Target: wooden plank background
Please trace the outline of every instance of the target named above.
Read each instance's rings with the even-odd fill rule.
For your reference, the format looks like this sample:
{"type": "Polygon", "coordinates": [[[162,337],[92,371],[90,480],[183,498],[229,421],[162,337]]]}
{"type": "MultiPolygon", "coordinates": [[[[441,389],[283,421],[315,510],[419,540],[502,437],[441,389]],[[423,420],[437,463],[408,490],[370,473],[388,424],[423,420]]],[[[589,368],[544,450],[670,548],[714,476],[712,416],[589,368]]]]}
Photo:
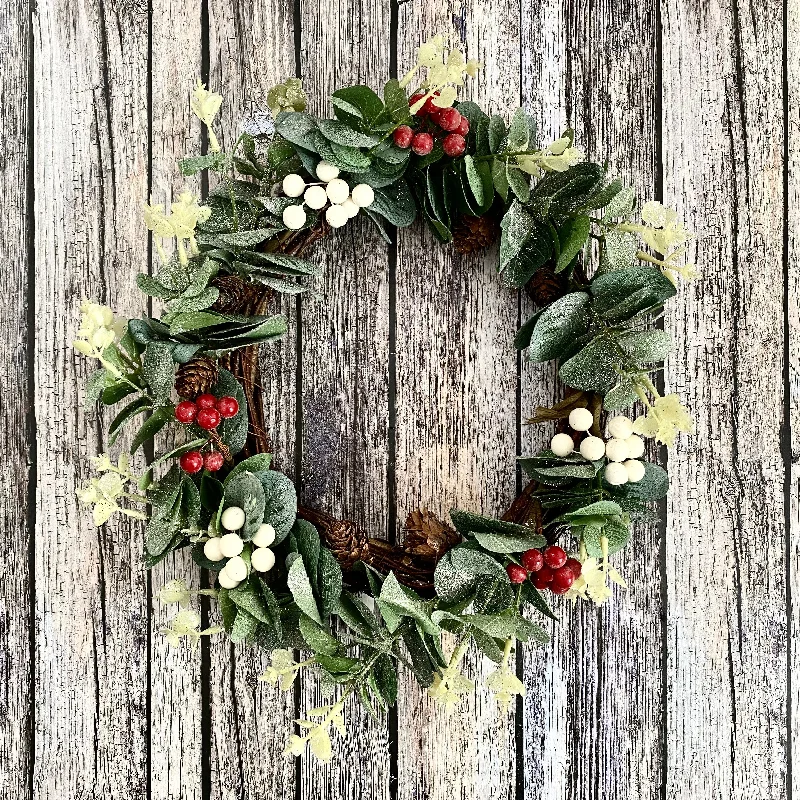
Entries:
{"type": "MultiPolygon", "coordinates": [[[[800,172],[800,1],[742,4],[735,0],[402,0],[126,0],[0,0],[0,164],[6,299],[0,304],[1,448],[7,464],[0,474],[0,798],[211,800],[288,798],[634,800],[800,800],[800,711],[800,544],[792,536],[800,520],[800,172]],[[226,96],[219,128],[228,142],[243,118],[265,108],[266,89],[288,75],[302,75],[315,113],[329,111],[325,98],[337,86],[360,81],[376,86],[409,63],[422,39],[450,30],[484,66],[468,92],[495,113],[523,104],[538,117],[543,141],[573,124],[583,148],[651,196],[676,206],[702,235],[692,249],[703,277],[681,288],[665,321],[679,345],[662,378],[694,411],[698,431],[668,454],[672,483],[663,525],[640,530],[618,564],[632,585],[602,609],[559,605],[552,646],[519,652],[516,664],[529,692],[510,717],[498,717],[490,698],[478,692],[464,718],[445,717],[404,678],[401,704],[379,724],[350,706],[350,730],[328,768],[280,756],[288,724],[319,700],[312,685],[286,697],[257,679],[266,659],[218,638],[196,651],[168,649],[158,631],[166,615],[152,597],[171,576],[200,577],[182,554],[147,575],[139,567],[142,533],[138,524],[95,529],[74,498],[92,455],[103,449],[103,420],[83,412],[82,382],[88,365],[71,351],[81,297],[90,296],[133,316],[143,308],[133,277],[151,261],[139,209],[150,193],[162,203],[183,186],[174,160],[201,147],[201,131],[187,110],[191,85],[198,75],[226,96]]],[[[401,232],[390,247],[358,222],[316,250],[326,269],[315,296],[284,303],[292,331],[283,343],[264,352],[269,422],[279,463],[300,480],[304,497],[388,537],[401,536],[405,514],[421,503],[440,513],[454,503],[491,514],[506,506],[517,488],[514,457],[542,442],[521,420],[558,390],[551,369],[520,365],[510,343],[528,302],[501,289],[495,274],[496,252],[464,258],[438,246],[420,226],[401,232]]],[[[479,678],[488,666],[470,654],[467,669],[479,678]]]]}

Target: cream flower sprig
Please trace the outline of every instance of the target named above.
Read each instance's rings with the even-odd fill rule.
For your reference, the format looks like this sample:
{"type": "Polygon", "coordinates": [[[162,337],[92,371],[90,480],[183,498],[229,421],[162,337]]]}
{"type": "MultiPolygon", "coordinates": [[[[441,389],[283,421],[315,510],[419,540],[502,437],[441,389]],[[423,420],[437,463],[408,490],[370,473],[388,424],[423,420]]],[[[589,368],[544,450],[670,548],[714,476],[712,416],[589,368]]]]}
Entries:
{"type": "Polygon", "coordinates": [[[465,76],[475,77],[480,66],[479,62],[466,59],[463,52],[458,47],[446,52],[445,36],[437,35],[421,45],[417,51],[417,60],[415,64],[400,81],[400,87],[406,88],[419,70],[423,69],[427,71],[425,79],[419,86],[419,92],[424,92],[423,96],[410,107],[411,114],[416,114],[428,99],[432,98],[433,105],[442,108],[451,106],[457,97],[456,86],[464,86],[465,76]]]}
{"type": "Polygon", "coordinates": [[[563,172],[585,160],[585,154],[577,148],[572,146],[572,138],[568,136],[563,136],[541,150],[525,154],[520,154],[515,157],[517,166],[525,172],[535,177],[540,177],[546,172],[563,172]]]}
{"type": "Polygon", "coordinates": [[[197,647],[201,636],[211,636],[223,631],[222,626],[212,626],[200,631],[201,617],[198,612],[188,609],[182,609],[165,626],[160,629],[160,633],[165,636],[171,646],[179,646],[183,637],[187,638],[193,647],[197,647]]]}
{"type": "Polygon", "coordinates": [[[646,437],[653,438],[669,447],[673,445],[678,432],[684,432],[690,434],[694,432],[694,424],[688,409],[681,403],[679,398],[676,394],[660,395],[657,389],[647,376],[640,375],[634,386],[636,393],[647,409],[647,414],[643,417],[639,417],[634,421],[633,428],[634,433],[646,437]],[[654,399],[650,399],[645,389],[649,391],[654,399]]]}
{"type": "Polygon", "coordinates": [[[510,657],[515,639],[509,638],[505,643],[502,661],[497,670],[487,677],[486,686],[495,697],[500,711],[507,713],[516,697],[520,696],[524,697],[526,692],[525,686],[515,673],[511,665],[510,657]]]}
{"type": "Polygon", "coordinates": [[[126,320],[115,317],[111,308],[85,300],[81,305],[81,320],[76,339],[73,342],[73,348],[84,356],[98,359],[103,367],[116,378],[122,378],[123,374],[117,365],[109,356],[107,352],[123,334],[127,324],[126,320]]]}
{"type": "Polygon", "coordinates": [[[611,590],[608,585],[608,579],[626,589],[627,584],[618,571],[608,563],[608,537],[602,536],[600,541],[602,558],[599,560],[595,558],[586,556],[585,546],[582,542],[578,559],[581,563],[581,574],[574,582],[564,597],[574,601],[578,599],[591,600],[598,606],[602,605],[611,595],[611,590]]]}
{"type": "Polygon", "coordinates": [[[467,678],[459,669],[461,661],[469,645],[471,636],[468,634],[463,637],[454,650],[447,667],[435,676],[432,685],[428,688],[427,693],[436,703],[444,708],[447,713],[451,713],[460,703],[462,696],[473,691],[475,687],[474,681],[467,678]]]}
{"type": "Polygon", "coordinates": [[[346,731],[342,712],[346,700],[355,689],[353,684],[336,703],[315,708],[308,712],[309,719],[296,719],[297,724],[308,733],[304,735],[292,734],[289,738],[284,753],[286,755],[301,756],[308,744],[312,753],[317,759],[324,763],[330,762],[332,755],[332,746],[329,729],[332,725],[341,735],[345,735],[346,731]]]}
{"type": "Polygon", "coordinates": [[[209,138],[209,147],[214,152],[220,152],[220,147],[217,138],[211,126],[220,108],[223,97],[221,95],[208,91],[200,79],[198,79],[193,90],[191,102],[191,108],[193,112],[205,125],[207,129],[209,138]]]}
{"type": "Polygon", "coordinates": [[[137,479],[130,470],[128,454],[122,454],[119,458],[117,465],[113,464],[107,455],[101,454],[93,459],[93,465],[99,476],[82,488],[77,490],[76,494],[80,502],[92,506],[93,520],[96,526],[104,525],[116,512],[135,519],[144,520],[148,518],[144,512],[132,508],[121,506],[118,501],[123,498],[135,503],[148,503],[145,496],[126,491],[126,485],[137,479]]]}
{"type": "Polygon", "coordinates": [[[176,237],[179,260],[184,267],[189,261],[184,241],[188,241],[191,255],[199,253],[195,237],[196,226],[209,218],[212,212],[211,207],[199,205],[197,196],[189,192],[184,192],[179,195],[178,200],[170,205],[170,213],[166,215],[163,204],[155,204],[151,201],[144,206],[144,220],[147,227],[154,235],[155,245],[162,262],[166,264],[167,258],[159,239],[176,237]]]}
{"type": "Polygon", "coordinates": [[[260,676],[259,680],[279,685],[280,691],[289,691],[300,670],[315,663],[313,658],[300,662],[295,662],[291,650],[277,649],[271,653],[271,666],[260,676]]]}
{"type": "Polygon", "coordinates": [[[203,595],[215,598],[218,596],[218,592],[213,589],[190,590],[185,581],[181,579],[174,579],[165,584],[159,591],[157,595],[159,601],[165,604],[178,603],[180,608],[187,607],[192,597],[203,595]]]}

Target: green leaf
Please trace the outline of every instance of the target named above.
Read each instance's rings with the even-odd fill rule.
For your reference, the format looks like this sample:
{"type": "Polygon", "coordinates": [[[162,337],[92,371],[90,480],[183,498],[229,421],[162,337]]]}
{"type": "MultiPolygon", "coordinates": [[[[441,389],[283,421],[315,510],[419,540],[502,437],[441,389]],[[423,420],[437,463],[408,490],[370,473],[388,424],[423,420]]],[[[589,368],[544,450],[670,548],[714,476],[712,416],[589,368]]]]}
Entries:
{"type": "Polygon", "coordinates": [[[224,484],[224,493],[223,510],[232,507],[242,508],[245,513],[245,522],[242,528],[237,532],[241,538],[247,541],[251,540],[264,520],[265,504],[265,492],[258,475],[245,471],[228,478],[224,484]]]}
{"type": "Polygon", "coordinates": [[[204,473],[201,479],[200,488],[200,498],[202,506],[208,511],[212,513],[217,513],[224,498],[224,488],[221,482],[207,473],[204,473]]]}
{"type": "Polygon", "coordinates": [[[544,309],[540,309],[533,314],[520,328],[515,336],[514,343],[516,349],[523,350],[529,346],[535,326],[544,309]]]}
{"type": "Polygon", "coordinates": [[[598,559],[602,557],[601,537],[605,537],[608,542],[608,552],[610,556],[623,549],[630,539],[630,530],[628,526],[618,519],[605,521],[599,524],[588,524],[583,529],[582,540],[585,544],[588,555],[598,559]]]}
{"type": "Polygon", "coordinates": [[[595,338],[575,355],[560,366],[559,375],[566,384],[574,388],[604,394],[615,385],[619,376],[619,366],[623,355],[616,345],[612,334],[605,334],[595,338]]]}
{"type": "Polygon", "coordinates": [[[589,237],[591,227],[591,223],[588,216],[581,215],[568,220],[560,227],[559,234],[561,252],[557,260],[555,272],[560,272],[567,268],[573,260],[583,249],[589,237]]]}
{"type": "Polygon", "coordinates": [[[543,220],[549,217],[557,223],[575,214],[579,209],[587,204],[604,180],[605,169],[600,165],[589,162],[582,162],[563,172],[555,172],[545,175],[534,188],[531,194],[530,208],[543,220]]]}
{"type": "Polygon", "coordinates": [[[530,278],[550,257],[552,250],[552,245],[547,227],[527,211],[516,199],[501,221],[500,270],[507,285],[516,288],[522,287],[530,278]]]}
{"type": "Polygon", "coordinates": [[[476,533],[497,534],[505,536],[513,536],[525,537],[534,533],[533,529],[527,526],[455,509],[450,510],[450,516],[454,526],[458,532],[465,536],[470,536],[476,533]]]}
{"type": "Polygon", "coordinates": [[[416,216],[416,207],[412,196],[405,181],[401,180],[395,185],[375,189],[375,199],[369,208],[370,212],[375,213],[385,218],[392,224],[398,227],[404,227],[412,224],[416,216]]]}
{"type": "Polygon", "coordinates": [[[255,636],[259,623],[258,619],[246,611],[237,606],[238,610],[230,634],[230,640],[234,643],[245,642],[249,641],[255,636]]]}
{"type": "Polygon", "coordinates": [[[421,687],[426,688],[432,684],[437,666],[433,661],[426,647],[421,635],[415,627],[403,630],[402,639],[411,662],[413,675],[421,687]]]}
{"type": "Polygon", "coordinates": [[[505,138],[507,131],[504,119],[498,115],[493,115],[490,120],[488,133],[490,150],[492,154],[498,153],[505,138]]]}
{"type": "Polygon", "coordinates": [[[520,202],[527,203],[530,197],[530,178],[523,171],[509,163],[505,164],[505,173],[506,181],[508,185],[520,202]]]}
{"type": "Polygon", "coordinates": [[[663,361],[672,350],[672,336],[663,330],[635,331],[621,335],[618,340],[620,345],[627,353],[631,361],[642,365],[650,363],[663,361]]]}
{"type": "Polygon", "coordinates": [[[227,396],[234,396],[239,405],[239,411],[234,417],[223,420],[217,431],[221,438],[233,455],[239,453],[243,448],[246,442],[249,422],[247,401],[242,386],[229,370],[219,368],[217,380],[212,390],[213,394],[218,397],[227,396]]]}
{"type": "Polygon", "coordinates": [[[392,707],[397,701],[398,679],[396,667],[393,659],[385,653],[378,656],[372,671],[372,677],[374,677],[374,688],[377,692],[382,700],[385,706],[392,707]]]}
{"type": "Polygon", "coordinates": [[[656,501],[666,497],[669,487],[669,479],[665,470],[658,465],[644,462],[645,474],[641,480],[635,483],[628,483],[621,486],[609,487],[609,491],[613,492],[614,496],[621,499],[634,499],[646,502],[656,501]]]}
{"type": "Polygon", "coordinates": [[[287,584],[297,606],[308,616],[318,624],[322,624],[322,618],[318,609],[310,581],[302,558],[298,556],[290,565],[287,578],[287,584]]]}
{"type": "Polygon", "coordinates": [[[337,560],[327,548],[321,548],[318,567],[318,576],[317,583],[319,588],[320,610],[322,615],[325,619],[337,608],[342,591],[343,583],[343,577],[341,568],[337,560]]]}
{"type": "Polygon", "coordinates": [[[288,534],[295,522],[297,511],[297,497],[295,488],[290,479],[281,473],[269,470],[265,472],[259,471],[259,478],[263,487],[265,502],[263,519],[274,527],[276,533],[275,546],[283,541],[288,534]]]}
{"type": "Polygon", "coordinates": [[[464,158],[465,171],[469,187],[481,213],[485,213],[491,205],[493,198],[493,186],[490,166],[485,162],[476,162],[471,155],[466,155],[464,158]]]}
{"type": "Polygon", "coordinates": [[[191,176],[202,170],[207,169],[218,171],[224,168],[225,164],[225,155],[222,151],[206,155],[191,157],[182,159],[179,163],[181,173],[185,176],[191,176]]]}
{"type": "Polygon", "coordinates": [[[138,414],[146,412],[152,408],[149,398],[144,396],[134,400],[123,408],[114,418],[109,427],[108,433],[110,438],[109,445],[113,446],[118,436],[125,424],[138,414]]]}
{"type": "Polygon", "coordinates": [[[144,423],[132,441],[129,452],[132,455],[147,441],[153,438],[173,417],[172,409],[167,407],[161,407],[154,412],[144,423]]]}
{"type": "Polygon", "coordinates": [[[618,179],[614,179],[592,196],[585,210],[594,210],[602,208],[606,206],[619,194],[623,187],[622,182],[618,179]]]}
{"type": "Polygon", "coordinates": [[[178,457],[183,454],[192,450],[201,448],[208,440],[201,438],[189,441],[172,449],[158,458],[149,465],[151,469],[160,464],[178,457]]]}
{"type": "Polygon", "coordinates": [[[598,501],[567,514],[563,515],[563,519],[581,524],[581,520],[587,517],[609,515],[618,515],[622,513],[620,506],[612,501],[598,501]]]}
{"type": "MultiPolygon", "coordinates": [[[[431,603],[424,601],[412,590],[400,584],[393,572],[389,573],[382,586],[377,602],[381,609],[388,606],[396,615],[413,618],[427,634],[435,635],[439,633],[439,627],[430,619],[431,603]]],[[[395,628],[390,627],[390,631],[394,632],[395,628]]]]}
{"type": "Polygon", "coordinates": [[[384,111],[384,103],[373,90],[363,84],[340,89],[334,92],[331,99],[336,117],[345,122],[363,123],[363,127],[370,129],[384,111]]]}
{"type": "Polygon", "coordinates": [[[373,615],[363,602],[350,592],[344,591],[340,596],[334,612],[353,631],[364,638],[372,637],[377,629],[377,624],[373,615]]]}
{"type": "Polygon", "coordinates": [[[627,374],[620,375],[617,383],[605,395],[603,402],[604,409],[611,411],[620,411],[630,407],[639,399],[636,390],[635,384],[627,374]]]}
{"type": "Polygon", "coordinates": [[[588,461],[576,452],[565,457],[557,457],[549,450],[532,457],[519,457],[518,462],[531,479],[546,483],[553,479],[573,478],[578,479],[592,479],[597,473],[602,461],[594,462],[588,461]]]}
{"type": "Polygon", "coordinates": [[[526,581],[522,586],[522,596],[524,600],[529,603],[538,611],[544,615],[556,621],[559,621],[552,611],[540,591],[536,589],[532,582],[526,581]]]}
{"type": "Polygon", "coordinates": [[[513,603],[513,591],[505,569],[498,561],[484,552],[462,545],[451,549],[438,563],[435,570],[434,578],[437,595],[440,601],[448,605],[463,602],[475,596],[476,611],[484,612],[501,609],[513,603]]]}
{"type": "Polygon", "coordinates": [[[528,150],[530,143],[530,130],[526,113],[521,107],[515,113],[512,119],[507,136],[507,149],[510,151],[524,151],[528,150]]]}
{"type": "Polygon", "coordinates": [[[518,553],[523,552],[529,549],[542,547],[547,543],[545,538],[531,531],[529,535],[525,536],[513,536],[476,532],[474,536],[475,540],[485,549],[491,552],[503,554],[518,553]]]}
{"type": "Polygon", "coordinates": [[[573,292],[558,299],[542,311],[535,323],[529,345],[528,358],[531,362],[538,363],[561,357],[573,347],[576,339],[585,333],[588,325],[588,309],[591,297],[583,292],[573,292]]]}
{"type": "Polygon", "coordinates": [[[365,134],[355,130],[347,124],[337,120],[319,120],[317,124],[321,133],[331,142],[351,148],[371,148],[377,146],[381,140],[376,137],[365,134]]]}
{"type": "Polygon", "coordinates": [[[613,198],[609,200],[604,209],[603,222],[609,222],[618,217],[628,217],[632,211],[636,197],[635,190],[631,188],[623,188],[613,198]]]}
{"type": "Polygon", "coordinates": [[[281,137],[294,144],[306,149],[315,150],[315,141],[313,134],[318,133],[316,120],[305,112],[281,112],[275,120],[276,131],[281,137]]]}
{"type": "Polygon", "coordinates": [[[260,621],[268,625],[272,625],[273,621],[266,605],[261,596],[259,589],[258,579],[255,574],[251,574],[248,579],[235,588],[229,591],[229,596],[238,608],[244,610],[260,621]]]}
{"type": "Polygon", "coordinates": [[[391,79],[384,85],[384,98],[385,108],[395,123],[406,123],[412,121],[412,116],[410,112],[408,98],[404,89],[401,88],[398,79],[391,79]]]}
{"type": "Polygon", "coordinates": [[[301,634],[306,643],[314,653],[320,653],[327,656],[337,656],[341,651],[341,645],[337,639],[315,621],[305,614],[301,614],[299,621],[299,626],[301,634]]]}
{"type": "Polygon", "coordinates": [[[225,631],[230,635],[237,613],[237,608],[235,604],[229,597],[229,590],[224,589],[220,589],[217,598],[220,611],[225,631]]]}
{"type": "Polygon", "coordinates": [[[506,164],[499,160],[495,160],[492,165],[492,177],[495,190],[505,203],[508,199],[508,194],[510,186],[507,174],[506,164]]]}
{"type": "Polygon", "coordinates": [[[272,455],[265,453],[260,453],[243,460],[235,465],[228,474],[227,480],[229,480],[234,476],[239,473],[247,471],[255,474],[267,471],[271,463],[272,455]]]}
{"type": "Polygon", "coordinates": [[[151,388],[153,396],[157,401],[168,401],[174,381],[175,366],[170,345],[162,342],[150,342],[145,349],[142,360],[142,374],[147,384],[151,388]]]}
{"type": "Polygon", "coordinates": [[[599,275],[611,271],[631,268],[636,262],[636,256],[638,245],[636,237],[630,233],[611,230],[604,234],[601,246],[599,275]]]}
{"type": "Polygon", "coordinates": [[[593,297],[592,309],[611,324],[628,320],[639,314],[661,306],[666,300],[675,296],[677,290],[668,278],[664,276],[660,269],[646,266],[641,266],[610,272],[596,276],[590,284],[590,291],[593,297]]]}

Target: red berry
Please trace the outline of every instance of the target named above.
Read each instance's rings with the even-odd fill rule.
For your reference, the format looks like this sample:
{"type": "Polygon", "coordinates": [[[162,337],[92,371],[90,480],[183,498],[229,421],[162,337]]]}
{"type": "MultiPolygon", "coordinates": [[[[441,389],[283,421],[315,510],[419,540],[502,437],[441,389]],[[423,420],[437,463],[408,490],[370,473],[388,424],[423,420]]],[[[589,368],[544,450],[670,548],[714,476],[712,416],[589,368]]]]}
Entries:
{"type": "Polygon", "coordinates": [[[522,565],[530,572],[538,572],[543,567],[544,561],[543,555],[541,551],[537,549],[529,549],[522,555],[521,560],[522,565]]]}
{"type": "Polygon", "coordinates": [[[219,451],[210,451],[204,455],[204,467],[210,472],[218,471],[224,465],[224,457],[219,451]]]}
{"type": "Polygon", "coordinates": [[[556,588],[566,591],[571,587],[575,580],[575,576],[570,567],[566,566],[566,565],[554,571],[551,587],[555,592],[556,588]]]}
{"type": "Polygon", "coordinates": [[[429,154],[433,148],[433,137],[428,133],[418,133],[413,136],[411,147],[414,153],[420,156],[423,156],[429,154]]]}
{"type": "Polygon", "coordinates": [[[437,91],[430,97],[426,100],[424,105],[422,111],[426,115],[440,112],[440,108],[433,103],[433,99],[438,97],[440,93],[437,91]]]}
{"type": "Polygon", "coordinates": [[[184,424],[189,424],[195,421],[198,410],[196,404],[190,401],[183,401],[176,406],[175,413],[175,418],[180,422],[184,424]]]}
{"type": "Polygon", "coordinates": [[[442,144],[445,154],[451,157],[456,157],[462,155],[466,148],[466,140],[461,134],[455,133],[449,133],[443,140],[442,144]]]}
{"type": "Polygon", "coordinates": [[[441,110],[438,115],[437,124],[444,130],[451,132],[457,131],[460,125],[462,117],[458,111],[455,108],[449,107],[441,110]]]}
{"type": "Polygon", "coordinates": [[[214,409],[216,404],[217,399],[214,395],[206,393],[200,395],[196,398],[195,403],[199,409],[214,409]]]}
{"type": "Polygon", "coordinates": [[[535,587],[540,590],[547,589],[553,579],[553,571],[545,565],[536,574],[532,580],[535,587]]]}
{"type": "Polygon", "coordinates": [[[582,565],[580,561],[574,558],[569,558],[566,562],[565,566],[570,568],[576,578],[580,577],[582,570],[582,565]]]}
{"type": "Polygon", "coordinates": [[[180,456],[179,463],[182,470],[187,473],[192,474],[199,472],[203,467],[204,460],[202,454],[198,451],[190,451],[180,456]]]}
{"type": "Polygon", "coordinates": [[[567,560],[567,554],[563,549],[557,546],[550,546],[544,550],[544,560],[546,565],[554,570],[564,566],[567,560]]]}
{"type": "Polygon", "coordinates": [[[224,420],[236,416],[239,410],[239,405],[237,399],[231,396],[225,396],[216,400],[216,409],[224,420]]]}
{"type": "Polygon", "coordinates": [[[507,574],[512,584],[522,584],[527,578],[527,572],[524,567],[510,562],[506,567],[507,574]]]}
{"type": "Polygon", "coordinates": [[[395,145],[403,149],[410,147],[414,134],[413,130],[407,125],[401,125],[393,132],[393,138],[395,145]]]}
{"type": "Polygon", "coordinates": [[[469,122],[466,117],[462,116],[459,126],[454,132],[464,136],[468,134],[470,129],[469,122]]]}
{"type": "Polygon", "coordinates": [[[221,415],[215,408],[201,408],[197,415],[197,424],[205,430],[212,430],[218,427],[221,421],[221,415]]]}
{"type": "Polygon", "coordinates": [[[553,594],[559,595],[564,594],[569,590],[569,587],[560,587],[553,584],[549,587],[553,594]]]}
{"type": "MultiPolygon", "coordinates": [[[[409,100],[409,107],[412,107],[426,96],[422,93],[418,93],[411,96],[409,100]]],[[[416,113],[417,116],[423,116],[428,113],[425,109],[426,104],[423,105],[416,113]]]]}

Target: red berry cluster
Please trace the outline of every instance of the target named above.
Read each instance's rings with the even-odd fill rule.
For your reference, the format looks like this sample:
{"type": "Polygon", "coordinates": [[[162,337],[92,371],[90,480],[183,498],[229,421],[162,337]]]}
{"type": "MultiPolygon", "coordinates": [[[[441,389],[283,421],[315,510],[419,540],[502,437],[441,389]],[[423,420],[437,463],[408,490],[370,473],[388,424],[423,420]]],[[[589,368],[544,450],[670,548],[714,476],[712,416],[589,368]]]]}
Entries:
{"type": "Polygon", "coordinates": [[[555,594],[563,594],[567,592],[581,573],[581,562],[574,558],[569,558],[564,550],[557,546],[549,546],[543,551],[536,549],[531,549],[522,554],[521,565],[512,563],[508,564],[506,568],[509,578],[513,584],[520,584],[530,577],[535,587],[540,590],[548,589],[555,594]]]}
{"type": "MultiPolygon", "coordinates": [[[[466,150],[466,136],[469,131],[469,122],[454,107],[439,108],[433,104],[433,96],[428,98],[416,114],[417,119],[421,121],[423,129],[415,131],[408,125],[399,126],[393,133],[394,144],[403,149],[411,147],[414,153],[420,156],[428,155],[432,151],[434,144],[434,137],[442,139],[442,147],[446,155],[453,157],[461,156],[466,150]]],[[[411,107],[425,96],[421,94],[414,94],[409,101],[411,107]]]]}
{"type": "MultiPolygon", "coordinates": [[[[210,431],[216,429],[220,424],[222,420],[234,417],[239,411],[238,401],[233,396],[226,396],[218,398],[211,394],[201,394],[194,401],[183,401],[176,406],[175,413],[175,418],[180,422],[187,425],[194,423],[205,430],[210,431]]],[[[219,451],[210,451],[204,454],[197,450],[193,450],[183,454],[179,460],[180,466],[183,471],[190,474],[198,473],[204,467],[211,472],[217,471],[224,465],[224,457],[219,451]]]]}

